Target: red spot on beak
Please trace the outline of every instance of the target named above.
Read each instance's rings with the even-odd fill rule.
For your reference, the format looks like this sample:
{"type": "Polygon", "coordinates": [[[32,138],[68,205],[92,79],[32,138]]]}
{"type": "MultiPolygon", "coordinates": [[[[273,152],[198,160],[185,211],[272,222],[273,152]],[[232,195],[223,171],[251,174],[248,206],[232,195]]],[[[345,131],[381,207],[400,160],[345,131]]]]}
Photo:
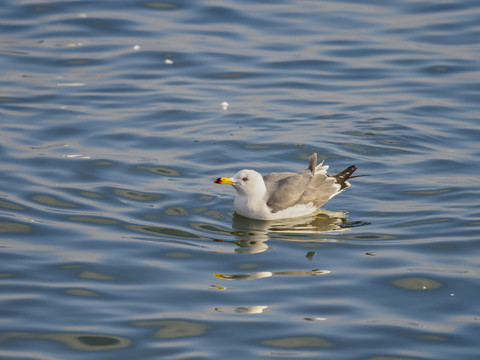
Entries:
{"type": "Polygon", "coordinates": [[[214,183],[219,184],[227,184],[231,185],[235,184],[235,182],[231,180],[227,177],[220,177],[222,178],[217,178],[214,182],[214,183]]]}

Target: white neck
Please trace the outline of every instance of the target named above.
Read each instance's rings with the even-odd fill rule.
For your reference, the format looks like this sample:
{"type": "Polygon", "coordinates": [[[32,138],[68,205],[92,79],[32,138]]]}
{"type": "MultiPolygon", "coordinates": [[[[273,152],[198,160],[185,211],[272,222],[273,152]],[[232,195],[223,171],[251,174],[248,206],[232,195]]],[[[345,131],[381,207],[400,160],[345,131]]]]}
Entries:
{"type": "Polygon", "coordinates": [[[237,194],[234,201],[234,208],[237,213],[250,218],[267,219],[270,212],[263,197],[258,198],[256,197],[248,197],[243,194],[237,194]]]}

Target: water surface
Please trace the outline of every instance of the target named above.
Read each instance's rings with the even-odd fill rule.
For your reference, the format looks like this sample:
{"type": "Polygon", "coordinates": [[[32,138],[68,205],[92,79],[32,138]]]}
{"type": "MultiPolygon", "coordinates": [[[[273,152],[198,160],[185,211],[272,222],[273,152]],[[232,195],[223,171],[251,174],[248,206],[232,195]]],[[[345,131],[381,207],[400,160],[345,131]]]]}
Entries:
{"type": "Polygon", "coordinates": [[[478,1],[365,1],[221,1],[59,1],[4,1],[0,6],[1,110],[0,176],[0,357],[7,359],[249,359],[310,358],[388,360],[478,358],[479,312],[479,194],[480,124],[479,7],[478,1]],[[271,222],[248,220],[233,213],[233,188],[212,184],[215,177],[232,175],[241,168],[253,168],[261,172],[304,170],[313,151],[328,164],[333,174],[354,163],[363,177],[352,180],[353,186],[329,202],[320,216],[271,222]]]}

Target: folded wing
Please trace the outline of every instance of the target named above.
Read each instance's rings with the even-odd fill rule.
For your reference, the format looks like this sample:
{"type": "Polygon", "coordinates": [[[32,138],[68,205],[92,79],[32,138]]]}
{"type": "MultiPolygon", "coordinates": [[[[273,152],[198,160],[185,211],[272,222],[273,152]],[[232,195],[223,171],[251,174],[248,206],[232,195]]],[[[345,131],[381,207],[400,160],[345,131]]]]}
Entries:
{"type": "Polygon", "coordinates": [[[352,165],[336,175],[331,176],[327,175],[325,169],[320,166],[316,168],[317,155],[313,154],[310,158],[308,169],[300,173],[294,173],[290,172],[282,173],[273,173],[263,177],[267,190],[267,197],[266,201],[267,205],[273,213],[280,211],[295,205],[312,203],[315,207],[319,208],[330,199],[337,194],[350,185],[347,180],[357,168],[352,165]],[[314,171],[322,169],[324,171],[314,171]]]}
{"type": "Polygon", "coordinates": [[[316,152],[309,158],[309,165],[308,169],[300,173],[273,173],[264,177],[264,181],[267,189],[267,197],[266,202],[271,211],[275,213],[297,204],[314,179],[317,159],[316,152]]]}

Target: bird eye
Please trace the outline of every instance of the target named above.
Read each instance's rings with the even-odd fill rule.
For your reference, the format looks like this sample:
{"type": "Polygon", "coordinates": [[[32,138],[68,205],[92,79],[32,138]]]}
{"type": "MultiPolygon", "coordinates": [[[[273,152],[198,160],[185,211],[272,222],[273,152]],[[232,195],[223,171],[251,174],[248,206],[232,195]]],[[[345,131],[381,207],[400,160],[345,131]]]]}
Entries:
{"type": "Polygon", "coordinates": [[[248,180],[248,179],[249,178],[246,177],[242,178],[242,182],[243,180],[244,182],[248,180]]]}

